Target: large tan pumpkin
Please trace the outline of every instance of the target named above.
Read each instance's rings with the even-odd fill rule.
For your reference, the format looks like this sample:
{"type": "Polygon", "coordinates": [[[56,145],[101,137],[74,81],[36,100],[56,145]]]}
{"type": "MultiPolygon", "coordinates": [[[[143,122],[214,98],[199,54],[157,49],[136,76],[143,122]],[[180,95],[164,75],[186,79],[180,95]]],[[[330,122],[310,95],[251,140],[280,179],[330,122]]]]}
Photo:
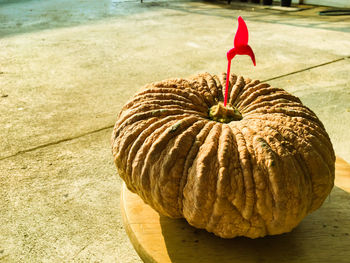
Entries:
{"type": "Polygon", "coordinates": [[[205,229],[221,237],[228,238],[243,236],[253,238],[290,232],[309,213],[319,208],[332,189],[334,183],[335,157],[331,142],[322,124],[315,114],[296,97],[279,88],[272,87],[268,84],[234,75],[230,76],[229,101],[230,107],[226,108],[222,105],[226,74],[219,77],[205,73],[186,79],[172,79],[148,85],[124,106],[118,117],[112,136],[112,144],[114,160],[120,175],[130,190],[136,193],[148,204],[160,213],[173,218],[185,218],[192,226],[205,229]]]}

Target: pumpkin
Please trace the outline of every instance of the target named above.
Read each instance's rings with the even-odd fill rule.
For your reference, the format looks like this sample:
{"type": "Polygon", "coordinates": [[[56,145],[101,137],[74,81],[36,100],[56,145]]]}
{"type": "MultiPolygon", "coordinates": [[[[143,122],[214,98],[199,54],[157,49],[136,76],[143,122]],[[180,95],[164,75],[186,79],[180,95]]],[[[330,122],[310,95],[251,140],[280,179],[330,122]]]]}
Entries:
{"type": "Polygon", "coordinates": [[[114,128],[112,138],[112,151],[117,169],[129,190],[139,195],[144,201],[161,214],[173,218],[184,218],[194,227],[204,229],[224,238],[243,236],[255,238],[288,232],[295,228],[306,215],[320,207],[334,185],[335,155],[330,139],[322,123],[312,111],[302,104],[299,99],[280,88],[272,87],[268,84],[231,74],[229,81],[228,107],[222,105],[226,76],[224,72],[220,77],[206,73],[186,79],[172,79],[150,84],[132,98],[121,110],[114,128]]]}

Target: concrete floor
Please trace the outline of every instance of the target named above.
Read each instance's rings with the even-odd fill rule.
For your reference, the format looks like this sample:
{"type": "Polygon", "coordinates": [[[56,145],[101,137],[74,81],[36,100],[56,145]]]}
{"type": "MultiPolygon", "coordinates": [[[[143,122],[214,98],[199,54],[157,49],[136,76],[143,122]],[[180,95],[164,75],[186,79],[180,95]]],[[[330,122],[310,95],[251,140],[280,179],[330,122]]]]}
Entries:
{"type": "Polygon", "coordinates": [[[305,10],[292,12],[267,9],[257,5],[233,3],[229,6],[224,2],[172,1],[147,1],[141,5],[138,1],[88,0],[75,1],[61,0],[0,1],[0,207],[0,262],[141,262],[131,245],[123,229],[119,207],[121,183],[113,165],[109,142],[112,127],[123,104],[146,83],[173,77],[185,77],[201,72],[219,73],[226,70],[225,53],[232,45],[237,16],[241,15],[246,20],[250,34],[250,43],[256,53],[257,67],[252,67],[249,57],[241,56],[233,61],[232,72],[259,79],[285,89],[296,95],[320,117],[330,135],[337,154],[350,162],[350,60],[350,17],[318,17],[318,11],[325,9],[307,6],[305,10]]]}

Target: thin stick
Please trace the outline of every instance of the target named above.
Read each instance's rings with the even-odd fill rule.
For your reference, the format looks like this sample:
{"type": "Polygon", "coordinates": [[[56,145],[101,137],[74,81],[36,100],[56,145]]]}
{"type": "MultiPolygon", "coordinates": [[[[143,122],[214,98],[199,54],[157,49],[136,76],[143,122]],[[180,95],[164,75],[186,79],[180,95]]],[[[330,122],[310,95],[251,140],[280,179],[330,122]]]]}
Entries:
{"type": "Polygon", "coordinates": [[[226,82],[225,92],[224,99],[224,105],[226,108],[228,95],[228,90],[229,82],[230,74],[231,60],[228,60],[228,65],[227,69],[226,82]]]}

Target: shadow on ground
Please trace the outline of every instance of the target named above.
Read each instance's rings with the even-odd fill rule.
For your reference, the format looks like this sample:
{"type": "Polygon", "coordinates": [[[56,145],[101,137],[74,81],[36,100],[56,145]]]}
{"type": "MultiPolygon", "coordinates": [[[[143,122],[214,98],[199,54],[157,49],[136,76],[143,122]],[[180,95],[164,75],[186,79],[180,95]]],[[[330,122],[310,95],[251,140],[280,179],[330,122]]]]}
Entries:
{"type": "Polygon", "coordinates": [[[350,254],[345,248],[350,246],[349,231],[350,227],[348,219],[350,216],[350,194],[338,188],[334,188],[331,194],[331,198],[327,200],[320,209],[305,218],[299,226],[290,233],[276,236],[268,236],[264,238],[252,239],[242,237],[231,239],[222,239],[211,234],[203,230],[199,230],[189,226],[185,220],[177,220],[161,217],[160,222],[169,257],[173,263],[188,263],[192,262],[211,263],[220,262],[224,263],[229,262],[335,262],[346,262],[345,260],[349,258],[350,254]]]}

